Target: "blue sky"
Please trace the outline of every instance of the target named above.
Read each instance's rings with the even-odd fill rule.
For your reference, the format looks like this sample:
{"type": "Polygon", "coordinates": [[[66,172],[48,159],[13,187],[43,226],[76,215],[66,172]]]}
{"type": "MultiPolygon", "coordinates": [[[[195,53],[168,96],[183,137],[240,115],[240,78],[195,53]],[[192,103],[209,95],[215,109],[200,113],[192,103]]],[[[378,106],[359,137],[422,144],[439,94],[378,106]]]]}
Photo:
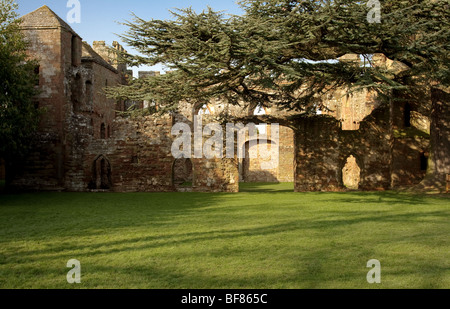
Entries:
{"type": "MultiPolygon", "coordinates": [[[[131,12],[144,19],[170,19],[171,17],[169,10],[176,8],[182,8],[191,7],[196,11],[200,12],[208,6],[212,7],[215,11],[224,11],[231,14],[240,14],[242,12],[236,0],[192,0],[190,1],[182,0],[99,0],[79,0],[81,7],[81,23],[70,23],[71,27],[87,42],[91,45],[93,41],[99,40],[106,41],[107,44],[112,44],[113,41],[120,41],[116,34],[121,34],[125,32],[127,28],[116,23],[131,19],[131,12]]],[[[24,15],[44,5],[48,6],[63,19],[67,21],[67,15],[71,8],[67,8],[68,0],[17,0],[19,7],[19,14],[24,15]]],[[[155,67],[154,70],[160,70],[160,67],[155,67]]],[[[132,49],[125,47],[131,53],[132,49]]],[[[141,68],[142,71],[150,68],[141,68]]]]}

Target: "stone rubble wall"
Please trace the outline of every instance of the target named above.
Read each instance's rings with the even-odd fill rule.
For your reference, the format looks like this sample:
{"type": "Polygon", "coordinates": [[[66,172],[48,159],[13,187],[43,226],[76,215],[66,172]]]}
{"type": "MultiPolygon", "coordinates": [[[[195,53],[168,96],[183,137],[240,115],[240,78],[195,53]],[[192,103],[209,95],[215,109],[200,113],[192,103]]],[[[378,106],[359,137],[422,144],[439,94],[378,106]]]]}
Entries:
{"type": "MultiPolygon", "coordinates": [[[[129,118],[120,116],[126,102],[116,102],[106,97],[103,87],[123,84],[129,71],[115,59],[115,55],[108,50],[104,41],[96,41],[91,49],[66,25],[62,24],[48,8],[44,7],[24,18],[27,26],[24,31],[30,43],[29,55],[40,62],[40,93],[35,102],[45,111],[34,144],[34,151],[25,159],[16,163],[14,187],[29,190],[104,191],[123,192],[170,192],[183,190],[197,192],[239,192],[239,181],[260,182],[295,182],[295,191],[345,191],[344,178],[359,179],[358,188],[362,190],[384,190],[418,183],[426,175],[423,169],[423,156],[429,151],[430,143],[426,134],[405,134],[414,129],[404,128],[406,106],[382,107],[371,92],[363,90],[348,96],[342,88],[323,99],[324,109],[314,116],[298,117],[280,126],[280,161],[276,168],[265,170],[260,168],[265,159],[260,156],[249,158],[249,154],[258,152],[256,147],[249,147],[250,136],[240,146],[235,141],[235,154],[240,147],[247,155],[245,159],[232,158],[220,159],[191,158],[189,164],[180,165],[171,154],[172,143],[176,137],[171,135],[172,126],[178,122],[187,123],[193,132],[194,115],[198,115],[199,109],[186,102],[181,102],[178,113],[161,117],[152,116],[129,118]],[[345,164],[350,156],[354,156],[357,165],[350,168],[345,164]],[[184,180],[186,188],[180,188],[179,179],[184,180]],[[52,25],[45,24],[52,18],[52,25]]],[[[223,121],[225,115],[232,120],[254,115],[256,106],[233,106],[217,99],[204,109],[203,127],[212,122],[220,122],[226,132],[223,121]]],[[[412,108],[412,127],[429,134],[430,124],[424,111],[412,108]]],[[[287,119],[291,113],[274,107],[264,109],[265,114],[276,119],[287,119]]],[[[398,65],[378,55],[374,62],[396,70],[403,70],[398,65]]],[[[444,146],[449,143],[444,131],[436,141],[444,146]]],[[[448,155],[439,152],[439,162],[446,162],[448,155]]],[[[114,42],[114,49],[123,50],[118,43],[114,42]]],[[[440,116],[446,123],[448,112],[440,116]]],[[[350,61],[357,61],[358,57],[351,56],[350,61]]],[[[268,130],[269,141],[273,139],[268,130]]],[[[435,106],[444,106],[438,101],[435,106]]]]}

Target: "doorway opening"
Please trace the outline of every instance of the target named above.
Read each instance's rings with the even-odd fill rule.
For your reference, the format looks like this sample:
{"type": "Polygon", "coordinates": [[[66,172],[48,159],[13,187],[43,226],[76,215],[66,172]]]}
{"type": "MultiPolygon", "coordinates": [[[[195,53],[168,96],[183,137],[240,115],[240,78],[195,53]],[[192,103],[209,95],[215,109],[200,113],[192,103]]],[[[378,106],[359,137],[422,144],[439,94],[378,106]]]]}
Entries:
{"type": "Polygon", "coordinates": [[[352,155],[347,158],[346,163],[342,170],[342,180],[345,187],[350,190],[358,190],[361,179],[361,170],[357,162],[355,157],[352,155]]]}
{"type": "Polygon", "coordinates": [[[112,189],[112,171],[110,162],[105,156],[101,155],[94,160],[92,167],[92,179],[90,185],[89,183],[89,188],[93,190],[108,190],[112,189]]]}
{"type": "Polygon", "coordinates": [[[187,192],[188,191],[192,191],[193,187],[193,165],[191,159],[184,158],[180,158],[175,160],[173,164],[172,171],[172,175],[173,185],[177,191],[187,192]]]}

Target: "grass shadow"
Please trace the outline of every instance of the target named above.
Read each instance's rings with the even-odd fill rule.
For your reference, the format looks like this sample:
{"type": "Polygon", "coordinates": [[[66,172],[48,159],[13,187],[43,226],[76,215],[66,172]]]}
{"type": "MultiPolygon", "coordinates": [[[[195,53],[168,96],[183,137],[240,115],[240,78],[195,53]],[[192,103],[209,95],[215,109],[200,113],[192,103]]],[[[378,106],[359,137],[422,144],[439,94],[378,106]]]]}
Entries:
{"type": "Polygon", "coordinates": [[[443,198],[391,192],[299,193],[280,194],[275,189],[287,190],[288,184],[248,184],[250,191],[241,195],[222,193],[133,193],[127,194],[105,193],[50,193],[0,196],[0,287],[27,287],[39,273],[45,280],[35,285],[42,288],[65,286],[66,261],[75,257],[83,263],[83,279],[87,287],[164,288],[279,288],[365,287],[366,263],[370,258],[379,258],[383,263],[383,269],[388,287],[409,287],[411,282],[419,282],[421,278],[427,286],[444,287],[446,260],[449,210],[443,198]],[[61,272],[53,266],[61,264],[61,272]],[[390,280],[388,273],[396,277],[390,280]],[[270,198],[274,192],[277,198],[270,198]]]}
{"type": "Polygon", "coordinates": [[[353,191],[351,192],[321,193],[317,193],[320,197],[325,198],[324,201],[327,201],[326,197],[329,196],[329,201],[337,202],[347,204],[359,204],[363,205],[368,204],[407,205],[409,206],[414,205],[424,205],[428,204],[432,201],[440,201],[448,199],[447,197],[437,195],[433,196],[421,194],[414,194],[397,191],[368,192],[360,191],[353,191]]]}
{"type": "Polygon", "coordinates": [[[241,193],[248,192],[254,193],[258,192],[267,193],[290,193],[294,192],[294,183],[240,183],[239,188],[240,186],[240,191],[241,193]]]}

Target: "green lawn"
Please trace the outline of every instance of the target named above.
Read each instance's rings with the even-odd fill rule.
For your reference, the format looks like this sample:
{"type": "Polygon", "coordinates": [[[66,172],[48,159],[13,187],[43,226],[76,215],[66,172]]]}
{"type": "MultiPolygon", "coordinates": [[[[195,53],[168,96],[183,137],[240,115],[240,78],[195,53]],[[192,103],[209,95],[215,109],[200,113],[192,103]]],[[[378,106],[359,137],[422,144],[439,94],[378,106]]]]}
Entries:
{"type": "Polygon", "coordinates": [[[292,184],[266,185],[244,185],[240,194],[163,193],[147,194],[143,193],[123,194],[47,193],[12,195],[0,195],[0,288],[269,288],[450,288],[449,200],[445,197],[414,195],[393,192],[371,193],[292,193],[292,184]],[[66,275],[69,270],[66,266],[69,259],[78,259],[81,263],[82,283],[74,286],[67,283],[66,275]],[[378,258],[382,269],[382,283],[378,285],[367,284],[367,261],[378,258]]]}

